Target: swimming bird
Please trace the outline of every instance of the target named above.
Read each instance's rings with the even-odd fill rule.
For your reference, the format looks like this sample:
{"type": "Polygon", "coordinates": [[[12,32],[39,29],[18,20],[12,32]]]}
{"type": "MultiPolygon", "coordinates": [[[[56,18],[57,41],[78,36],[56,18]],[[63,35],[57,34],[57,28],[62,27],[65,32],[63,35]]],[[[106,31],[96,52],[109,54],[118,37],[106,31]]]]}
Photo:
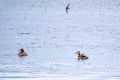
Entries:
{"type": "Polygon", "coordinates": [[[76,51],[78,52],[74,53],[78,55],[78,58],[76,59],[81,60],[79,59],[84,60],[89,58],[85,55],[80,53],[80,51],[76,51]]]}
{"type": "Polygon", "coordinates": [[[71,9],[69,8],[70,4],[70,2],[66,7],[66,15],[68,13],[68,9],[71,9]]]}
{"type": "Polygon", "coordinates": [[[23,48],[22,48],[18,51],[20,51],[18,54],[18,56],[22,57],[27,56],[27,53],[25,53],[23,48]]]}

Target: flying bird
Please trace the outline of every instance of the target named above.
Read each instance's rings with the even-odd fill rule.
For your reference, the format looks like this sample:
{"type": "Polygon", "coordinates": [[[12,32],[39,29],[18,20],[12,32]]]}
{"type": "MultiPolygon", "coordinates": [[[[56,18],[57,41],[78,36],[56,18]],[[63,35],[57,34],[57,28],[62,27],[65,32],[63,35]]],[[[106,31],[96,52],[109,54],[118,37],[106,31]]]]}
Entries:
{"type": "Polygon", "coordinates": [[[70,2],[66,7],[66,14],[68,14],[68,10],[71,8],[69,8],[70,4],[70,2]]]}

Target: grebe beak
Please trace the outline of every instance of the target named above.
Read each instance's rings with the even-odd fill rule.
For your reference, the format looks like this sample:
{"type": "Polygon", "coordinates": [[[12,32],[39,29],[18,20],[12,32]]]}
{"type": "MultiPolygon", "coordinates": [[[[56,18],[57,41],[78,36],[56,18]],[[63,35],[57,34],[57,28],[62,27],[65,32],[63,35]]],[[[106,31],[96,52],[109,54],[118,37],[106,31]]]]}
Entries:
{"type": "Polygon", "coordinates": [[[78,54],[78,52],[77,52],[73,54],[78,54]]]}
{"type": "Polygon", "coordinates": [[[17,50],[20,51],[21,51],[21,49],[17,50]]]}

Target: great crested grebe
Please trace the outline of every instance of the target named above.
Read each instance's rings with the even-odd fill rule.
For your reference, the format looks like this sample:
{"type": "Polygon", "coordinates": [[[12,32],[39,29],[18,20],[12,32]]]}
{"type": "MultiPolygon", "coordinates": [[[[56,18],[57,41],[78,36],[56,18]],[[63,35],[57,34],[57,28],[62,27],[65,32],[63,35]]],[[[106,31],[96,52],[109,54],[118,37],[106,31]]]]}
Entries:
{"type": "Polygon", "coordinates": [[[78,55],[78,60],[84,60],[89,58],[85,55],[80,53],[80,51],[76,51],[78,52],[74,53],[78,55]]]}
{"type": "Polygon", "coordinates": [[[27,53],[25,53],[23,48],[22,48],[18,51],[20,51],[18,54],[18,56],[23,57],[23,56],[27,56],[27,53]]]}

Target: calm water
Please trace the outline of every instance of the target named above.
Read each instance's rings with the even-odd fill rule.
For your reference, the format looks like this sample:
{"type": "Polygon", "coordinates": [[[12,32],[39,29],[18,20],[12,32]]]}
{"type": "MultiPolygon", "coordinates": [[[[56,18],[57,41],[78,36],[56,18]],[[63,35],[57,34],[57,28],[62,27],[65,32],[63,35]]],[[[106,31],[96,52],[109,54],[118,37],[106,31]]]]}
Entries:
{"type": "MultiPolygon", "coordinates": [[[[84,12],[78,13],[73,10],[73,13],[72,11],[67,16],[64,11],[59,12],[55,11],[51,12],[51,9],[54,10],[52,7],[45,9],[47,11],[38,11],[42,7],[36,9],[35,11],[32,7],[32,11],[28,9],[31,9],[29,4],[26,8],[24,4],[25,9],[21,8],[13,9],[13,11],[11,11],[13,7],[9,8],[10,7],[4,8],[8,11],[1,10],[0,15],[0,71],[0,80],[120,80],[120,26],[120,22],[119,24],[120,18],[120,13],[116,11],[116,7],[112,7],[112,11],[108,12],[101,11],[95,12],[84,12]],[[77,59],[77,55],[73,53],[78,51],[79,50],[83,53],[89,56],[89,60],[79,61],[77,59]],[[28,53],[28,57],[18,57],[18,51],[20,48],[24,48],[26,53],[28,53]]],[[[37,7],[39,6],[35,6],[35,8],[37,7]]],[[[21,7],[20,4],[19,7],[21,7]]],[[[47,7],[49,7],[48,4],[47,7]]]]}

